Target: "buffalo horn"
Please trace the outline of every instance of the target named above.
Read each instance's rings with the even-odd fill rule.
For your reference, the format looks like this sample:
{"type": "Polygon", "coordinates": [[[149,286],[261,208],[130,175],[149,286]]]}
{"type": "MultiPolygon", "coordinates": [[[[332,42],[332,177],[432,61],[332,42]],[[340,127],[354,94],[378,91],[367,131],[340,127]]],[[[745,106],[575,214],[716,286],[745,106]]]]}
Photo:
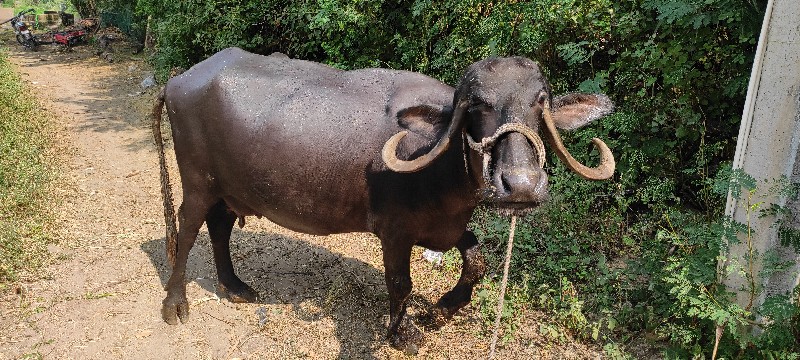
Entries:
{"type": "Polygon", "coordinates": [[[396,153],[397,147],[400,141],[406,136],[408,132],[404,130],[391,137],[385,144],[382,151],[382,157],[388,168],[393,171],[403,173],[415,172],[423,169],[429,165],[437,158],[447,150],[451,140],[455,134],[460,132],[463,122],[465,110],[469,102],[463,101],[458,104],[454,110],[452,119],[448,127],[445,132],[432,149],[427,153],[412,160],[401,160],[397,158],[396,153]]]}
{"type": "Polygon", "coordinates": [[[592,141],[600,154],[600,163],[597,167],[591,168],[580,163],[575,159],[571,155],[564,145],[556,128],[550,113],[550,108],[549,103],[544,104],[543,115],[545,125],[550,136],[547,137],[551,146],[555,151],[556,155],[565,163],[567,167],[582,177],[589,180],[606,180],[613,176],[615,168],[615,160],[613,154],[605,143],[600,138],[593,138],[592,141]]]}

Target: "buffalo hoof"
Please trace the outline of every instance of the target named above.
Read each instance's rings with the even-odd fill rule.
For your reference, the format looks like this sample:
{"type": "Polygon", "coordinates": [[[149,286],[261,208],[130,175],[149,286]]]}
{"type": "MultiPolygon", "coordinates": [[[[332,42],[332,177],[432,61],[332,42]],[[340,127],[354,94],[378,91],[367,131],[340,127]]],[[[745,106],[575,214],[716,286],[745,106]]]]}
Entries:
{"type": "Polygon", "coordinates": [[[169,296],[162,301],[162,319],[167,323],[171,325],[175,325],[179,322],[184,323],[188,320],[189,310],[189,305],[185,297],[179,298],[169,296]]]}
{"type": "Polygon", "coordinates": [[[408,355],[416,355],[418,352],[424,338],[422,333],[413,323],[413,322],[406,317],[402,321],[395,334],[389,334],[389,342],[392,347],[398,350],[402,351],[408,355]]]}
{"type": "Polygon", "coordinates": [[[471,295],[471,288],[467,291],[458,288],[449,292],[442,296],[430,313],[431,320],[437,327],[441,327],[453,317],[458,311],[469,303],[471,295]]]}
{"type": "Polygon", "coordinates": [[[243,283],[239,286],[227,286],[219,282],[217,289],[218,293],[228,297],[229,300],[234,303],[254,303],[259,301],[259,296],[257,292],[247,285],[243,283]]]}
{"type": "Polygon", "coordinates": [[[451,311],[446,308],[440,307],[437,306],[431,309],[425,317],[425,324],[426,328],[437,330],[444,326],[452,317],[455,311],[451,311]]]}

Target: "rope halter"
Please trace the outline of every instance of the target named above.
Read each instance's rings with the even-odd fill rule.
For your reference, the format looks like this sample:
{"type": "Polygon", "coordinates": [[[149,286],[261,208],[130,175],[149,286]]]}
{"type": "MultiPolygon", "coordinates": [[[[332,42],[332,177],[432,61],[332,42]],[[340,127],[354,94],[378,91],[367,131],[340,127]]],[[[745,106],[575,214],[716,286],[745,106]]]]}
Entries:
{"type": "Polygon", "coordinates": [[[533,147],[536,153],[540,167],[544,168],[545,160],[545,150],[543,142],[539,135],[527,125],[517,122],[511,122],[501,125],[492,136],[483,138],[480,142],[475,141],[465,129],[464,133],[470,148],[483,155],[482,173],[486,187],[493,188],[490,171],[492,149],[496,144],[498,139],[506,133],[515,132],[521,134],[527,138],[533,147]]]}

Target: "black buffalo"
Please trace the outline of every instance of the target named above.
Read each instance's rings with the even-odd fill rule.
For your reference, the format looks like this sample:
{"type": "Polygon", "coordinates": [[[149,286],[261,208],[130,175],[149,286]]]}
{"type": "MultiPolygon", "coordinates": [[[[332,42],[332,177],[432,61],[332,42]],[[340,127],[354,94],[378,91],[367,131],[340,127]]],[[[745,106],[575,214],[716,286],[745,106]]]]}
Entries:
{"type": "Polygon", "coordinates": [[[474,286],[486,270],[477,239],[465,226],[479,202],[486,201],[507,212],[518,213],[536,207],[548,198],[541,131],[558,157],[573,170],[587,179],[608,179],[614,172],[614,156],[600,139],[594,140],[602,159],[595,169],[580,164],[566,151],[555,128],[576,128],[612,112],[613,105],[604,94],[573,94],[552,98],[548,83],[535,62],[521,57],[487,59],[469,66],[456,89],[419,73],[385,69],[339,70],[318,63],[290,59],[281,53],[263,57],[231,47],[216,54],[168,82],[154,109],[153,129],[159,147],[167,229],[167,252],[172,268],[161,315],[170,325],[187,319],[188,304],[185,292],[186,261],[202,223],[207,223],[219,280],[219,289],[233,301],[256,301],[257,293],[234,274],[228,243],[235,220],[249,215],[264,216],[284,227],[303,233],[322,235],[349,232],[373,232],[381,241],[389,299],[389,344],[413,352],[423,339],[420,332],[406,316],[406,301],[411,291],[410,254],[415,245],[438,251],[458,248],[464,261],[459,283],[439,300],[431,312],[444,321],[469,302],[474,286]],[[160,126],[163,103],[169,116],[183,192],[177,235],[160,126]]]}

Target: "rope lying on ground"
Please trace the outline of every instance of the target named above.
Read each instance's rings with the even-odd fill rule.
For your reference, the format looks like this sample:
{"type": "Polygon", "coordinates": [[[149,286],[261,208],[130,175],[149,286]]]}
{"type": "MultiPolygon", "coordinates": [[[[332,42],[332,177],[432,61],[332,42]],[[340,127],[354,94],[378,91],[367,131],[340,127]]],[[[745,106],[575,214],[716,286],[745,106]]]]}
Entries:
{"type": "Polygon", "coordinates": [[[504,298],[507,285],[508,276],[513,245],[513,240],[515,231],[517,216],[512,216],[506,254],[505,258],[504,269],[498,303],[492,339],[490,348],[489,359],[494,359],[496,344],[498,339],[500,322],[501,322],[502,313],[504,305],[504,298]]]}

